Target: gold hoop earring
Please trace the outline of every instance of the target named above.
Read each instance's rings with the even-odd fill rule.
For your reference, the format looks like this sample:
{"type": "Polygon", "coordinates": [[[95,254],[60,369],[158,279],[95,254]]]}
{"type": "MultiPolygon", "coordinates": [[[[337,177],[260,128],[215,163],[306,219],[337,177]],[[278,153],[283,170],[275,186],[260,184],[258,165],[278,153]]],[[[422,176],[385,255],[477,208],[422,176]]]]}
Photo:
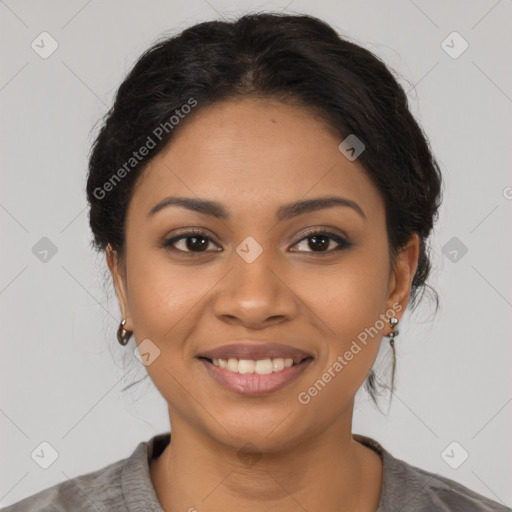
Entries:
{"type": "Polygon", "coordinates": [[[125,323],[126,325],[126,321],[127,320],[123,319],[120,324],[118,328],[117,335],[117,339],[120,344],[124,346],[127,344],[132,335],[132,331],[131,331],[124,329],[125,323]]]}

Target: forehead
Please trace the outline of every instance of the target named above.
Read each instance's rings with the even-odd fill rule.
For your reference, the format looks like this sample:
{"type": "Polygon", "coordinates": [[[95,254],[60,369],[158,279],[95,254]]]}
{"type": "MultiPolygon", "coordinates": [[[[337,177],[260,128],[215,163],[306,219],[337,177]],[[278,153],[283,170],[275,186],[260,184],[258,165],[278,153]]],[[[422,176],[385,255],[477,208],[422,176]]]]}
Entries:
{"type": "Polygon", "coordinates": [[[287,104],[271,99],[244,99],[219,102],[204,108],[199,108],[185,121],[164,150],[149,163],[135,191],[132,201],[134,209],[147,211],[167,195],[182,195],[212,199],[242,210],[253,210],[264,206],[272,207],[301,198],[336,193],[358,202],[366,212],[378,215],[383,207],[382,198],[363,168],[357,161],[349,161],[338,149],[341,139],[332,128],[311,110],[287,104]]]}

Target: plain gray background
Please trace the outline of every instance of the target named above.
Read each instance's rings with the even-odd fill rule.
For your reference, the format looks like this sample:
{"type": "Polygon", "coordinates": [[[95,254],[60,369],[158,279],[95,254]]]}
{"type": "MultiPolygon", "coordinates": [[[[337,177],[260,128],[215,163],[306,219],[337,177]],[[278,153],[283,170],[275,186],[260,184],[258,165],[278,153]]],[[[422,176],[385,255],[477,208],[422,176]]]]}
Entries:
{"type": "MultiPolygon", "coordinates": [[[[84,189],[88,154],[96,122],[105,113],[121,80],[143,50],[164,33],[173,34],[196,22],[263,10],[313,14],[327,21],[344,35],[373,51],[399,73],[413,111],[429,137],[445,177],[444,203],[432,242],[434,269],[431,282],[442,298],[436,317],[429,299],[402,324],[396,344],[399,356],[395,396],[387,418],[369,405],[365,392],[358,395],[353,431],[373,437],[396,456],[425,469],[453,479],[497,501],[512,505],[512,388],[511,384],[512,242],[511,232],[512,186],[510,143],[512,119],[512,30],[512,1],[359,1],[293,0],[262,2],[217,0],[165,1],[26,1],[0,0],[1,59],[0,95],[1,115],[1,161],[0,218],[2,237],[0,300],[2,323],[0,420],[1,438],[0,504],[7,505],[64,480],[97,469],[131,454],[139,442],[169,429],[166,404],[148,379],[124,392],[123,388],[146,374],[145,367],[114,339],[120,313],[111,287],[106,285],[104,260],[91,251],[84,189]],[[30,456],[45,441],[59,453],[49,469],[42,469],[30,456]],[[59,46],[48,58],[42,58],[30,44],[50,50],[52,41],[41,33],[47,31],[59,46]],[[464,449],[470,456],[456,469],[463,457],[464,449]],[[47,246],[51,239],[55,254],[47,246]]],[[[383,364],[390,360],[385,337],[381,349],[383,364]]]]}

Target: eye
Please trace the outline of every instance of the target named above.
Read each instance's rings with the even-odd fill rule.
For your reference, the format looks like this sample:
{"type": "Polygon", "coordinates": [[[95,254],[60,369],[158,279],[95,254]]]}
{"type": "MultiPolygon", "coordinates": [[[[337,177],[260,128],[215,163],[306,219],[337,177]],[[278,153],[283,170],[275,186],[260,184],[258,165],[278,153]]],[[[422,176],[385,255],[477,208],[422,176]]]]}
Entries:
{"type": "MultiPolygon", "coordinates": [[[[351,247],[352,244],[344,238],[334,233],[325,230],[317,229],[310,232],[294,245],[307,243],[307,247],[311,249],[310,251],[306,250],[292,250],[292,252],[330,253],[351,247]],[[334,241],[336,247],[331,247],[334,241]]],[[[205,232],[201,230],[194,229],[185,232],[179,235],[163,241],[162,246],[170,250],[183,253],[203,253],[208,252],[209,245],[214,243],[211,237],[205,232]],[[181,247],[178,247],[177,243],[181,243],[181,247]]],[[[222,249],[215,249],[214,252],[222,251],[222,249]]]]}
{"type": "MultiPolygon", "coordinates": [[[[318,229],[308,233],[295,245],[299,245],[304,243],[313,250],[309,251],[304,252],[329,253],[349,248],[352,244],[342,237],[338,235],[325,230],[318,230],[318,229]],[[332,242],[334,242],[338,245],[332,248],[332,242]],[[305,242],[303,241],[309,240],[309,242],[305,242]]],[[[301,250],[296,252],[302,252],[301,250]]]]}
{"type": "Polygon", "coordinates": [[[177,252],[190,253],[201,253],[208,252],[207,249],[210,243],[214,242],[203,230],[190,230],[179,235],[163,241],[162,246],[169,249],[177,252]],[[181,249],[175,245],[179,242],[181,243],[181,249]]]}

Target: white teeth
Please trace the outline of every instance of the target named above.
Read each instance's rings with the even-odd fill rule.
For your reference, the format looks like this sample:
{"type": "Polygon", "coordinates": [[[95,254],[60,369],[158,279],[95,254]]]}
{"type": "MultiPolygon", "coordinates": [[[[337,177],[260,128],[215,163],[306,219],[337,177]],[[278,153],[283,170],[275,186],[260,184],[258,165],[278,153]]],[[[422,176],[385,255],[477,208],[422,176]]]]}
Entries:
{"type": "Polygon", "coordinates": [[[238,365],[238,373],[245,374],[250,374],[255,372],[255,365],[256,367],[255,361],[251,360],[239,360],[238,365]]]}
{"type": "Polygon", "coordinates": [[[262,375],[269,374],[273,373],[273,367],[272,360],[270,359],[266,359],[262,360],[257,360],[255,364],[255,373],[262,375]]]}
{"type": "Polygon", "coordinates": [[[283,358],[277,358],[272,360],[273,370],[274,372],[282,370],[285,367],[283,358]]]}
{"type": "Polygon", "coordinates": [[[226,365],[226,369],[233,372],[238,372],[238,360],[233,358],[232,358],[228,360],[226,365]]]}
{"type": "Polygon", "coordinates": [[[285,368],[293,366],[293,358],[280,358],[256,360],[248,360],[231,358],[229,359],[213,359],[212,361],[214,365],[235,373],[248,374],[255,374],[263,375],[270,374],[274,372],[279,372],[285,368]]]}

